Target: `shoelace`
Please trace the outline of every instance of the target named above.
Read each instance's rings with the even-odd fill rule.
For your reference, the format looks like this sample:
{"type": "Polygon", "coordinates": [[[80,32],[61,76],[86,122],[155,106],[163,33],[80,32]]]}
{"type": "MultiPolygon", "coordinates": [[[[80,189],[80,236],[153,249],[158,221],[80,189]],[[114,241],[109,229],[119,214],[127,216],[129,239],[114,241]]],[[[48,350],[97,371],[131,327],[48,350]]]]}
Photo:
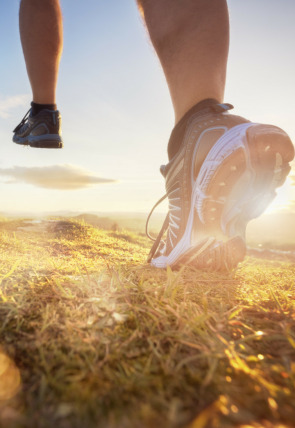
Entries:
{"type": "Polygon", "coordinates": [[[21,129],[21,128],[27,121],[32,109],[30,108],[23,118],[22,120],[13,131],[14,133],[21,129]]]}
{"type": "Polygon", "coordinates": [[[160,241],[163,235],[167,229],[169,225],[169,211],[168,214],[167,214],[161,229],[157,237],[157,238],[152,237],[149,232],[148,227],[150,219],[154,211],[159,204],[169,196],[166,194],[158,200],[151,210],[146,221],[146,234],[149,239],[153,241],[154,241],[154,243],[152,247],[148,256],[147,260],[148,264],[152,259],[158,248],[161,242],[165,245],[164,241],[160,241]]]}

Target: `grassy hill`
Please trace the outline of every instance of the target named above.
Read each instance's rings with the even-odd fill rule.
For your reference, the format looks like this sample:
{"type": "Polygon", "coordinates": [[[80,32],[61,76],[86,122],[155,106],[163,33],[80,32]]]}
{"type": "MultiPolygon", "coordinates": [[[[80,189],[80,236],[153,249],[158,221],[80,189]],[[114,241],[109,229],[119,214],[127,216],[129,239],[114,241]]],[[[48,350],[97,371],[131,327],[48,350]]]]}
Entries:
{"type": "MultiPolygon", "coordinates": [[[[145,234],[145,228],[146,224],[147,214],[143,213],[131,213],[127,214],[119,213],[109,213],[104,216],[100,215],[90,214],[85,213],[77,216],[72,217],[73,220],[84,221],[88,224],[100,228],[108,230],[110,229],[115,230],[129,230],[129,231],[141,234],[145,234]]],[[[157,234],[161,228],[166,215],[162,213],[155,213],[152,218],[149,229],[152,233],[157,234]]]]}
{"type": "MultiPolygon", "coordinates": [[[[295,213],[290,211],[277,211],[277,212],[265,214],[253,220],[248,224],[246,236],[248,245],[252,247],[274,248],[284,250],[291,250],[295,251],[295,213]]],[[[56,212],[52,213],[37,214],[35,213],[16,213],[12,216],[11,214],[0,213],[0,220],[6,217],[18,219],[18,217],[36,219],[40,218],[65,219],[70,219],[84,222],[95,227],[107,230],[127,230],[144,235],[147,216],[147,213],[132,212],[88,213],[76,213],[56,212]]],[[[156,235],[160,230],[167,213],[154,212],[150,222],[149,228],[152,233],[156,235]]]]}
{"type": "MultiPolygon", "coordinates": [[[[292,212],[277,212],[270,214],[265,214],[256,219],[252,220],[247,227],[247,243],[251,246],[256,247],[259,245],[265,248],[278,248],[284,250],[295,250],[295,214],[292,212]]],[[[118,213],[110,213],[103,215],[89,214],[85,213],[77,216],[71,217],[75,220],[83,220],[89,224],[106,230],[111,229],[117,230],[124,229],[139,233],[144,233],[147,215],[142,213],[132,213],[128,214],[118,213]]],[[[164,213],[154,213],[150,223],[150,230],[155,234],[160,230],[165,217],[164,213]]]]}
{"type": "Polygon", "coordinates": [[[295,413],[295,264],[276,260],[259,260],[249,257],[232,273],[202,272],[192,268],[183,268],[177,271],[156,270],[145,263],[150,244],[145,237],[132,232],[98,229],[82,221],[65,219],[35,222],[1,219],[0,228],[0,427],[111,428],[221,428],[273,428],[294,427],[295,413]]]}

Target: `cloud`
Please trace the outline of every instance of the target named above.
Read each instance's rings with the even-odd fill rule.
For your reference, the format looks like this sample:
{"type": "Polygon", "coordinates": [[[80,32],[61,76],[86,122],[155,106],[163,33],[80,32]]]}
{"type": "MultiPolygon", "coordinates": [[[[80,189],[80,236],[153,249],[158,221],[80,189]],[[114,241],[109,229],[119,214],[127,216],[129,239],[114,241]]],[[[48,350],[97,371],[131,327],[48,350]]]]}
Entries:
{"type": "Polygon", "coordinates": [[[293,174],[289,176],[292,182],[291,183],[292,186],[295,186],[295,175],[293,174]]]}
{"type": "Polygon", "coordinates": [[[16,183],[27,183],[39,187],[48,189],[69,190],[75,190],[90,187],[94,185],[106,183],[111,183],[117,181],[112,179],[107,179],[99,177],[91,172],[74,165],[65,164],[63,165],[57,165],[38,167],[25,167],[15,166],[11,168],[0,168],[0,176],[8,177],[7,184],[16,183]]]}
{"type": "Polygon", "coordinates": [[[15,108],[29,103],[31,96],[28,94],[24,94],[20,95],[17,95],[8,97],[4,97],[0,96],[0,117],[4,119],[8,118],[10,115],[10,111],[15,108]]]}

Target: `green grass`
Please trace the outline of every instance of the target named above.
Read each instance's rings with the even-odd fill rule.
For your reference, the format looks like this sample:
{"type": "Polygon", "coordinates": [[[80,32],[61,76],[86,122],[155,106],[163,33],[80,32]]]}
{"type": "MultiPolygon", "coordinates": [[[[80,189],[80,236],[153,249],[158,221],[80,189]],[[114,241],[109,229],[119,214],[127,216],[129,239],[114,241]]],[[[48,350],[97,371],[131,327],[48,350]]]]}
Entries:
{"type": "Polygon", "coordinates": [[[24,220],[2,221],[0,225],[0,427],[113,428],[205,428],[294,427],[295,415],[295,323],[294,301],[295,265],[284,262],[247,258],[236,271],[226,274],[203,272],[188,267],[176,272],[153,269],[145,263],[150,244],[144,237],[128,232],[101,231],[81,222],[61,220],[26,230],[24,220]]]}

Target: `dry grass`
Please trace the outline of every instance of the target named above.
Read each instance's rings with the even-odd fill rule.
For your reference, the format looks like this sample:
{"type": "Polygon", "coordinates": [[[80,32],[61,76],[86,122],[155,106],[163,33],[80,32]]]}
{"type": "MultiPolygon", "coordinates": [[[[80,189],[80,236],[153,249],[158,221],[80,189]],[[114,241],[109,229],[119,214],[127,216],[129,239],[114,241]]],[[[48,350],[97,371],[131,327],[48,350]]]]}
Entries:
{"type": "Polygon", "coordinates": [[[23,221],[1,221],[0,228],[0,427],[111,428],[206,428],[295,427],[295,339],[294,290],[295,264],[249,258],[236,271],[229,274],[208,273],[186,268],[177,272],[156,270],[145,264],[149,243],[141,236],[125,232],[100,231],[86,224],[73,221],[50,222],[27,229],[23,221]]]}

